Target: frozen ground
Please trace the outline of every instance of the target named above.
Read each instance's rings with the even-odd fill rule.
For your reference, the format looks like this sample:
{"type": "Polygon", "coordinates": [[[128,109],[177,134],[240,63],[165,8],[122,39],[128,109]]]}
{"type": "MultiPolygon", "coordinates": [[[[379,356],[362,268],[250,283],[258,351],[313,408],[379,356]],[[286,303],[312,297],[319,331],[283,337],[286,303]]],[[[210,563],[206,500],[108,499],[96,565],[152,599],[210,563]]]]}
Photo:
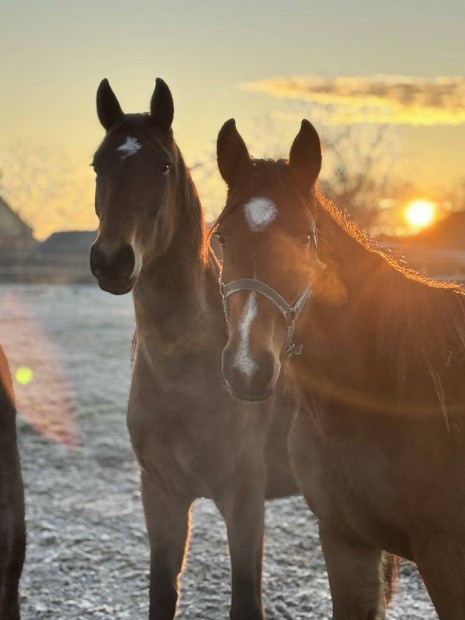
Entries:
{"type": "MultiPolygon", "coordinates": [[[[27,498],[28,552],[22,583],[23,619],[85,620],[89,619],[138,620],[147,618],[148,588],[148,546],[139,497],[138,475],[128,440],[125,421],[130,372],[129,352],[133,326],[131,298],[109,296],[92,287],[0,287],[0,341],[4,346],[14,371],[19,367],[29,368],[35,373],[31,383],[16,386],[20,408],[29,421],[20,418],[20,444],[27,498]]],[[[331,604],[324,565],[318,542],[316,522],[299,497],[268,504],[267,514],[264,600],[269,620],[330,619],[331,604]]],[[[220,620],[228,618],[229,578],[225,533],[221,519],[209,501],[197,501],[193,511],[193,530],[187,564],[182,579],[182,595],[177,618],[182,619],[220,620]]],[[[404,563],[400,588],[388,618],[433,620],[436,616],[414,568],[404,563]]]]}

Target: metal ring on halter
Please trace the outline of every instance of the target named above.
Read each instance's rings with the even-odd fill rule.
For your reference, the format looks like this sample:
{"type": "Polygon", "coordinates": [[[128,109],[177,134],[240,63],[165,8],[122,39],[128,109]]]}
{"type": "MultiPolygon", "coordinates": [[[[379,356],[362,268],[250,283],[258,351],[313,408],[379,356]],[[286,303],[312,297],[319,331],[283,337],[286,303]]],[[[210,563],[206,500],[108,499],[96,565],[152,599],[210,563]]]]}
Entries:
{"type": "Polygon", "coordinates": [[[311,293],[312,288],[310,283],[306,288],[298,297],[292,306],[274,289],[266,283],[255,278],[240,278],[225,284],[220,276],[220,288],[226,320],[228,319],[227,304],[227,299],[233,294],[242,291],[248,291],[260,293],[272,302],[284,316],[286,324],[287,334],[286,342],[283,348],[282,355],[289,357],[293,355],[299,355],[302,353],[303,345],[298,345],[293,342],[293,335],[295,328],[295,324],[303,308],[311,293]]]}

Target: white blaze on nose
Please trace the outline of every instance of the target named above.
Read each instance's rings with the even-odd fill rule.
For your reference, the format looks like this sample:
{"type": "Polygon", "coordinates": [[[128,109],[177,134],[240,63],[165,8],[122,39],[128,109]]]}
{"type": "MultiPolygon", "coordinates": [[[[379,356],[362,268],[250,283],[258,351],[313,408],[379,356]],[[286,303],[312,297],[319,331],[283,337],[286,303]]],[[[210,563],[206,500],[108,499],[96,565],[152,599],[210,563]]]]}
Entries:
{"type": "Polygon", "coordinates": [[[133,155],[139,151],[143,147],[136,138],[128,136],[123,144],[116,149],[121,153],[121,158],[123,161],[127,158],[133,155]]]}
{"type": "Polygon", "coordinates": [[[263,231],[268,225],[271,222],[276,218],[277,212],[277,208],[274,202],[268,198],[264,197],[255,197],[245,204],[244,207],[245,216],[251,230],[255,232],[263,231]]]}
{"type": "Polygon", "coordinates": [[[239,326],[240,338],[239,348],[233,365],[249,378],[253,375],[257,368],[257,364],[250,355],[249,346],[250,329],[257,312],[256,292],[250,293],[242,314],[240,328],[239,326]]]}

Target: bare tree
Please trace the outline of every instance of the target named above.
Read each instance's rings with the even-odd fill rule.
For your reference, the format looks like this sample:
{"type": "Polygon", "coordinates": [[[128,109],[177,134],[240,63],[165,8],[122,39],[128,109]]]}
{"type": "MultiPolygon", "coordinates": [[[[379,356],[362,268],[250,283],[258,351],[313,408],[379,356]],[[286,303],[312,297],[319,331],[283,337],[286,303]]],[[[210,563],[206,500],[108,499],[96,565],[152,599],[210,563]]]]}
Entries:
{"type": "MultiPolygon", "coordinates": [[[[395,130],[391,127],[376,125],[365,126],[357,125],[342,125],[337,126],[325,125],[324,120],[316,123],[322,140],[324,164],[320,180],[320,188],[337,206],[347,212],[357,224],[368,230],[375,225],[380,209],[380,202],[392,192],[398,178],[396,167],[398,147],[395,130]]],[[[311,111],[299,109],[290,115],[266,115],[254,122],[252,131],[244,135],[251,153],[261,157],[287,157],[292,139],[299,126],[299,120],[304,117],[313,118],[311,111]],[[292,133],[290,129],[290,120],[292,120],[292,133]]],[[[214,146],[192,166],[193,175],[207,209],[207,219],[212,220],[219,212],[224,205],[225,190],[217,169],[214,146]]]]}
{"type": "Polygon", "coordinates": [[[369,229],[376,223],[382,202],[392,191],[398,180],[398,173],[395,169],[396,165],[396,154],[395,137],[390,127],[380,125],[365,127],[357,125],[347,125],[326,131],[324,141],[324,153],[325,163],[320,184],[323,192],[340,208],[346,211],[357,224],[364,228],[369,229]]]}

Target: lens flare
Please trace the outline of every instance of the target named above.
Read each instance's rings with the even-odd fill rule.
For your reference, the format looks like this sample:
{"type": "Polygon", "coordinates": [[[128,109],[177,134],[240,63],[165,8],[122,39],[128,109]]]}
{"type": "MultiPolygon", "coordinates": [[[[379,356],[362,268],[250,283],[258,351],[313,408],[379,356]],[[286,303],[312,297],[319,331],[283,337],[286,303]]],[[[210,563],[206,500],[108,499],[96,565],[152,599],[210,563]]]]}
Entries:
{"type": "Polygon", "coordinates": [[[436,215],[436,205],[431,201],[423,199],[417,199],[409,202],[405,210],[405,218],[411,227],[418,229],[426,227],[434,222],[436,215]]]}
{"type": "Polygon", "coordinates": [[[28,422],[33,428],[51,439],[69,446],[75,446],[78,440],[78,430],[75,418],[78,406],[74,393],[68,369],[64,362],[60,348],[38,318],[27,298],[13,290],[8,289],[0,291],[0,341],[9,360],[14,387],[14,398],[18,415],[28,422]]]}
{"type": "Polygon", "coordinates": [[[22,367],[16,368],[15,377],[17,382],[22,385],[27,385],[32,381],[34,377],[34,373],[32,369],[28,367],[22,367]]]}

